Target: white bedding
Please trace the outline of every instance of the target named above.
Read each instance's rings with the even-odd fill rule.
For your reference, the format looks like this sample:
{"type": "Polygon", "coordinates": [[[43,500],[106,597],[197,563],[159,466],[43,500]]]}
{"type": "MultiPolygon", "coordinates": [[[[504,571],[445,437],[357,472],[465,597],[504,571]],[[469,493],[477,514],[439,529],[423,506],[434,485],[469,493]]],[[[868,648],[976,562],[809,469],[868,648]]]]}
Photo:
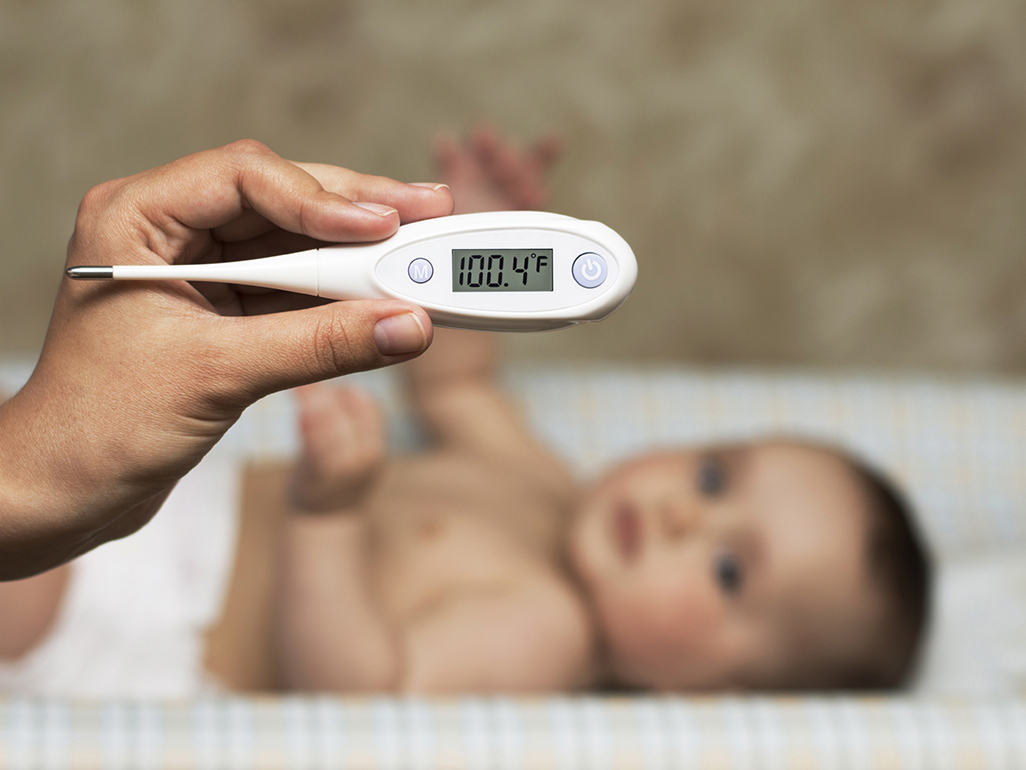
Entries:
{"type": "Polygon", "coordinates": [[[207,768],[217,770],[358,768],[362,770],[573,770],[592,768],[604,770],[771,769],[903,770],[1016,769],[1026,766],[1026,706],[1020,701],[957,702],[896,698],[847,697],[599,698],[495,699],[246,699],[140,703],[0,702],[0,766],[12,770],[48,768],[207,768]]]}
{"type": "MultiPolygon", "coordinates": [[[[1026,767],[1026,619],[1026,385],[1010,381],[978,381],[904,377],[665,368],[626,372],[606,368],[577,371],[550,368],[518,371],[507,378],[539,432],[585,476],[612,460],[653,443],[689,442],[773,432],[797,433],[845,444],[894,475],[910,495],[940,569],[937,615],[920,678],[911,697],[663,698],[435,701],[320,699],[198,701],[184,704],[77,704],[16,700],[0,704],[0,767],[54,766],[95,766],[88,758],[111,757],[110,766],[200,766],[389,767],[1026,767]]],[[[294,451],[293,406],[285,393],[257,403],[221,443],[222,456],[281,455],[294,451]]],[[[390,374],[377,372],[350,378],[378,394],[394,416],[402,412],[390,374]]],[[[395,446],[416,445],[416,427],[401,418],[392,425],[395,446]]],[[[28,370],[0,366],[0,387],[14,385],[28,370]]]]}

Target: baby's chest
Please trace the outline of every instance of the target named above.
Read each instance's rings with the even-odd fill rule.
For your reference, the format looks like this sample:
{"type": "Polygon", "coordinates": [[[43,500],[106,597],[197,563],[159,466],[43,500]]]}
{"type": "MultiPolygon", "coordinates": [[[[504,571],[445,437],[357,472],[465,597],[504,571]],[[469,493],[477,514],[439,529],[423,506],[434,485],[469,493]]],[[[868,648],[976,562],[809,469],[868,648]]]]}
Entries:
{"type": "Polygon", "coordinates": [[[374,580],[383,609],[397,623],[407,619],[458,592],[484,590],[529,582],[562,580],[553,565],[558,536],[554,520],[560,513],[546,506],[545,500],[487,478],[462,479],[448,474],[446,485],[411,484],[392,495],[384,495],[376,501],[372,514],[374,580]]]}

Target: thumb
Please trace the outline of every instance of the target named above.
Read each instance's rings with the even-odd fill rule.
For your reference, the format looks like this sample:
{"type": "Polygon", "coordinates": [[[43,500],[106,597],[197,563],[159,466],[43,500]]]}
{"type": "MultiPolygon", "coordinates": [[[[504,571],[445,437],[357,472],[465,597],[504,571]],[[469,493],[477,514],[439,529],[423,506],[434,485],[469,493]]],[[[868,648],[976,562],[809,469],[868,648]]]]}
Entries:
{"type": "Polygon", "coordinates": [[[403,362],[419,355],[430,345],[433,334],[432,323],[426,312],[417,306],[395,300],[355,300],[334,302],[300,310],[245,317],[223,318],[232,327],[223,329],[228,344],[235,343],[228,357],[238,391],[235,395],[249,404],[273,392],[351,373],[403,362]]]}

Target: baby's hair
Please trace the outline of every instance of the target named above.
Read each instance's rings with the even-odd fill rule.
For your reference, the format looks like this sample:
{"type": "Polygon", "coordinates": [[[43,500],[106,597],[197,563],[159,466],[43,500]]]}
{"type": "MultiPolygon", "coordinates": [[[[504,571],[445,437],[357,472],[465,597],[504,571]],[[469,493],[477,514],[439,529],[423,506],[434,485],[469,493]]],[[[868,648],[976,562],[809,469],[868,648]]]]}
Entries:
{"type": "Polygon", "coordinates": [[[881,644],[886,653],[881,660],[863,670],[856,685],[871,688],[894,688],[905,684],[913,670],[928,618],[932,569],[929,556],[916,527],[910,506],[894,484],[881,472],[862,461],[852,459],[851,463],[857,480],[866,498],[869,513],[868,534],[865,551],[868,576],[883,597],[885,604],[884,638],[881,644]]]}

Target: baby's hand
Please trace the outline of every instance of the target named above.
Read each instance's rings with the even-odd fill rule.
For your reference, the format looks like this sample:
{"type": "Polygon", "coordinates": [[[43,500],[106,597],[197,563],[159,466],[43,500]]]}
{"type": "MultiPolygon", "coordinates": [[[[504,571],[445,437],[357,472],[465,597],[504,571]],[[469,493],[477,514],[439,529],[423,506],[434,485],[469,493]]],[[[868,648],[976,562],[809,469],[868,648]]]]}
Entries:
{"type": "Polygon", "coordinates": [[[295,390],[299,408],[299,425],[302,444],[302,453],[294,469],[290,487],[291,502],[298,509],[308,511],[330,511],[350,508],[358,504],[368,492],[383,467],[385,459],[385,424],[379,405],[369,396],[356,388],[314,384],[295,390]]]}
{"type": "Polygon", "coordinates": [[[545,179],[561,152],[561,141],[553,135],[546,136],[525,150],[490,127],[484,126],[474,130],[468,143],[449,136],[438,138],[435,147],[435,159],[440,180],[448,184],[455,201],[455,213],[514,210],[533,210],[542,208],[549,197],[545,179]]]}

